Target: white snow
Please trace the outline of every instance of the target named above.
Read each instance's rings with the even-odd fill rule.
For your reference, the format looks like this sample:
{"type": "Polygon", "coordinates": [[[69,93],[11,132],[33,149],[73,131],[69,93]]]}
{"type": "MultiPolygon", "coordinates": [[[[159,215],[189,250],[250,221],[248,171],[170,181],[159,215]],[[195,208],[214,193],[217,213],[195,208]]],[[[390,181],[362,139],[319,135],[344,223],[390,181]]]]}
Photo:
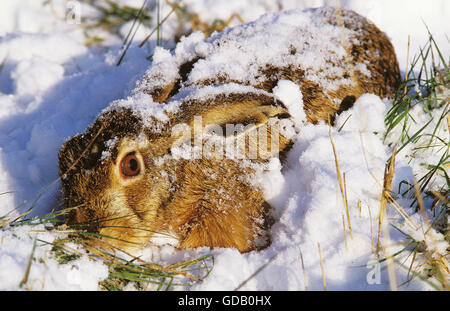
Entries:
{"type": "Polygon", "coordinates": [[[289,113],[293,118],[295,125],[303,125],[306,121],[306,115],[303,108],[303,96],[298,85],[297,85],[291,81],[285,80],[280,80],[277,85],[273,90],[274,95],[280,99],[287,108],[289,113]]]}
{"type": "MultiPolygon", "coordinates": [[[[98,282],[106,278],[108,274],[107,267],[100,262],[91,260],[85,255],[73,261],[69,264],[63,265],[58,264],[51,252],[52,245],[46,243],[52,243],[57,236],[46,232],[43,225],[38,226],[22,226],[13,230],[5,230],[0,231],[0,244],[1,248],[0,257],[0,283],[2,289],[14,290],[18,289],[22,281],[27,277],[27,282],[23,282],[21,289],[28,290],[99,290],[98,282]],[[32,258],[28,276],[26,276],[26,269],[32,254],[32,258]],[[33,246],[36,239],[36,247],[33,252],[33,246]],[[45,261],[41,261],[40,258],[45,258],[45,261]]],[[[75,245],[70,246],[75,247],[81,254],[85,253],[83,250],[75,245]]]]}
{"type": "MultiPolygon", "coordinates": [[[[442,0],[431,0],[425,5],[419,1],[401,0],[392,1],[388,0],[340,0],[339,2],[342,8],[353,10],[371,20],[391,38],[397,53],[399,61],[404,67],[407,58],[408,36],[411,35],[410,51],[417,54],[420,47],[424,46],[428,38],[427,26],[437,42],[440,42],[443,49],[448,51],[448,38],[446,17],[450,15],[450,3],[442,0]]],[[[276,11],[280,9],[287,10],[297,8],[303,9],[311,7],[318,7],[324,5],[336,6],[336,0],[283,0],[277,1],[257,0],[245,1],[235,0],[229,1],[199,0],[184,0],[198,14],[201,20],[212,23],[214,19],[219,18],[225,21],[236,12],[246,21],[254,20],[263,13],[276,11]]],[[[238,21],[234,18],[231,25],[235,25],[238,21]]]]}
{"type": "MultiPolygon", "coordinates": [[[[177,78],[177,67],[195,55],[207,57],[213,49],[217,58],[195,68],[189,77],[191,82],[225,72],[232,78],[254,77],[255,63],[267,61],[288,36],[277,36],[277,42],[268,42],[277,32],[282,34],[294,23],[309,22],[296,19],[296,14],[283,14],[278,21],[278,26],[268,30],[273,36],[255,36],[252,31],[273,22],[273,15],[265,15],[260,21],[234,30],[233,36],[240,38],[221,47],[215,47],[199,32],[181,40],[172,54],[165,48],[156,48],[153,37],[144,49],[133,44],[120,66],[116,66],[122,41],[112,35],[106,36],[103,47],[85,47],[83,32],[69,13],[78,12],[66,7],[66,0],[53,0],[51,5],[42,6],[44,1],[3,0],[0,6],[0,200],[0,216],[14,217],[25,211],[42,190],[42,195],[31,212],[31,216],[47,214],[60,202],[57,152],[65,140],[85,130],[103,110],[126,106],[165,121],[167,111],[176,111],[181,99],[203,99],[216,93],[261,92],[235,83],[221,87],[187,88],[168,105],[154,103],[150,96],[138,92],[148,81],[137,82],[145,72],[153,77],[155,87],[177,78]],[[146,57],[153,54],[153,67],[148,71],[150,63],[146,57]],[[247,55],[257,55],[256,60],[247,55]]],[[[380,273],[373,283],[374,244],[378,230],[377,220],[385,162],[392,152],[386,143],[395,143],[399,133],[397,128],[383,143],[382,135],[385,131],[384,118],[391,104],[370,93],[361,96],[351,109],[341,114],[332,130],[341,172],[345,174],[352,236],[347,228],[345,240],[343,220],[348,228],[348,221],[339,187],[333,150],[328,126],[304,124],[301,90],[290,81],[280,81],[273,94],[285,104],[295,121],[294,145],[283,167],[278,159],[273,159],[256,181],[262,185],[267,199],[274,208],[273,215],[276,221],[271,230],[272,244],[265,250],[243,254],[233,249],[201,249],[180,251],[172,246],[152,246],[144,250],[142,258],[165,264],[198,257],[211,252],[215,259],[213,271],[204,281],[193,286],[192,290],[233,290],[269,260],[274,260],[241,289],[254,290],[323,290],[318,248],[320,243],[328,290],[388,290],[390,286],[385,262],[381,264],[380,273]]],[[[51,251],[51,246],[40,241],[54,242],[55,234],[29,232],[43,230],[43,226],[4,227],[0,232],[0,289],[67,290],[97,290],[99,281],[107,277],[107,266],[84,255],[68,264],[58,264],[51,251]],[[33,248],[35,238],[39,238],[27,282],[20,288],[33,248]]],[[[438,44],[445,59],[449,59],[450,47],[447,36],[450,4],[447,0],[431,0],[427,2],[416,0],[341,0],[342,7],[352,9],[370,19],[392,39],[403,72],[408,52],[408,35],[411,35],[410,60],[428,40],[426,23],[438,44]]],[[[183,0],[206,23],[218,18],[226,20],[236,12],[248,23],[263,14],[283,9],[315,7],[325,4],[334,4],[335,0],[251,0],[183,0]]],[[[412,182],[413,176],[425,172],[421,163],[436,164],[440,155],[432,148],[423,153],[417,153],[408,146],[398,155],[393,190],[404,179],[412,182]]],[[[388,209],[388,220],[418,240],[426,240],[435,254],[447,255],[448,244],[441,234],[432,230],[424,236],[422,230],[413,230],[394,209],[388,209]]],[[[417,106],[412,114],[410,134],[414,133],[431,119],[417,106]]],[[[173,14],[163,28],[163,39],[172,39],[178,24],[173,14]]],[[[323,66],[311,49],[306,51],[298,61],[311,66],[323,66]]],[[[416,280],[401,289],[427,290],[432,289],[427,283],[416,280]]],[[[346,51],[322,39],[320,48],[332,48],[338,56],[346,51]]],[[[406,280],[408,271],[397,266],[396,271],[398,284],[406,280]]],[[[151,30],[144,27],[136,34],[135,42],[139,43],[151,30]]],[[[73,1],[76,9],[88,14],[93,7],[73,1]]],[[[405,237],[395,230],[391,230],[391,241],[404,241],[405,237]]],[[[406,209],[416,224],[422,224],[422,219],[410,209],[406,209]]],[[[448,135],[447,125],[443,121],[437,134],[448,135]]],[[[143,2],[119,0],[118,3],[140,6],[143,2]]],[[[438,177],[432,186],[437,187],[446,182],[438,177]]],[[[399,203],[407,207],[411,201],[399,197],[399,203]]],[[[122,26],[120,33],[127,34],[131,24],[122,26]]],[[[389,251],[399,250],[404,246],[395,244],[389,251]]],[[[162,17],[171,10],[167,6],[162,8],[162,17]]],[[[364,64],[357,64],[358,71],[365,72],[364,64]]],[[[270,60],[283,65],[283,58],[270,60]]],[[[338,76],[339,68],[330,68],[338,76]]],[[[444,111],[437,109],[434,113],[438,116],[444,111]]],[[[310,76],[320,82],[321,76],[310,76]]],[[[403,264],[410,265],[410,257],[403,264]]],[[[327,85],[332,90],[337,85],[327,85]]]]}

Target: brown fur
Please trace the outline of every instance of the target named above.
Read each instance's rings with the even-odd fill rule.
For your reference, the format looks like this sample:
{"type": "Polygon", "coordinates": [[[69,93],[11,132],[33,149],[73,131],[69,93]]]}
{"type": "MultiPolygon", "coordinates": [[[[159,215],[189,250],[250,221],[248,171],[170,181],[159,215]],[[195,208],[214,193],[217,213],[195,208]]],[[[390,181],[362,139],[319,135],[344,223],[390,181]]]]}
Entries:
{"type": "MultiPolygon", "coordinates": [[[[346,62],[340,65],[356,83],[352,86],[341,87],[336,91],[325,93],[318,84],[305,78],[305,70],[298,68],[278,68],[268,64],[259,70],[263,83],[252,86],[268,93],[252,92],[220,95],[204,100],[184,100],[176,113],[168,113],[169,120],[165,122],[157,120],[142,120],[139,115],[128,109],[112,109],[104,113],[82,134],[74,137],[64,144],[59,154],[60,174],[62,178],[62,188],[65,206],[74,210],[68,215],[67,222],[104,235],[104,239],[121,248],[128,249],[145,245],[156,232],[173,235],[178,239],[180,248],[205,246],[212,247],[234,247],[243,252],[267,246],[271,238],[267,231],[271,223],[269,207],[264,198],[262,190],[251,182],[255,170],[251,164],[265,163],[268,158],[261,155],[251,162],[214,156],[190,160],[173,158],[171,149],[182,137],[172,135],[171,131],[176,125],[184,123],[192,128],[195,116],[202,116],[204,125],[253,124],[244,134],[247,143],[245,153],[249,153],[248,146],[254,143],[261,149],[258,143],[250,138],[252,132],[267,125],[268,140],[279,137],[279,144],[276,150],[268,149],[265,156],[283,155],[293,143],[280,132],[272,132],[273,127],[268,125],[270,120],[282,120],[290,117],[285,107],[269,94],[281,79],[290,80],[298,84],[302,92],[307,120],[313,123],[334,118],[335,114],[350,108],[359,96],[367,92],[391,98],[400,83],[398,65],[393,48],[387,37],[370,22],[350,11],[342,11],[342,21],[347,28],[359,30],[358,43],[346,46],[348,53],[346,62]],[[125,179],[119,173],[121,159],[132,151],[140,161],[142,170],[136,177],[125,179]],[[353,64],[365,61],[371,74],[370,78],[355,70],[353,64]],[[109,157],[101,157],[104,151],[110,151],[109,157]],[[106,142],[112,142],[112,148],[106,142]],[[378,59],[372,56],[377,53],[378,59]]],[[[226,84],[232,82],[246,84],[241,81],[233,81],[224,76],[204,81],[188,81],[189,72],[202,58],[198,57],[180,66],[178,80],[169,82],[164,86],[151,84],[152,76],[146,76],[140,90],[152,95],[154,101],[164,102],[175,96],[182,87],[226,84]]],[[[329,24],[339,23],[339,19],[330,17],[329,24]]],[[[291,47],[290,54],[294,55],[298,52],[291,47]]],[[[190,140],[198,135],[191,131],[190,140]]],[[[342,77],[327,77],[331,80],[342,77]]]]}

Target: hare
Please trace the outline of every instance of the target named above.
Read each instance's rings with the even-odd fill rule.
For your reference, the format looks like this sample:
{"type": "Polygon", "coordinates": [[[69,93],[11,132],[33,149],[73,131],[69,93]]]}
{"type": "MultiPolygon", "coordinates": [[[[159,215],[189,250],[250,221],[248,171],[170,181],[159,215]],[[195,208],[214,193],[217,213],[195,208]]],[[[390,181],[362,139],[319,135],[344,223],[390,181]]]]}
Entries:
{"type": "Polygon", "coordinates": [[[180,248],[209,247],[232,247],[244,252],[264,248],[270,244],[270,227],[273,221],[263,192],[255,177],[273,157],[283,156],[294,142],[286,127],[293,126],[292,107],[288,107],[274,95],[274,89],[282,79],[294,82],[302,96],[306,123],[333,122],[335,115],[351,107],[354,101],[363,93],[374,93],[383,97],[392,97],[400,83],[399,69],[393,47],[386,35],[366,19],[353,12],[324,7],[302,11],[291,11],[266,15],[254,22],[229,28],[206,39],[197,33],[181,40],[173,53],[160,49],[156,51],[152,64],[128,99],[114,102],[104,110],[87,130],[65,142],[59,153],[59,165],[65,206],[71,210],[67,218],[67,224],[77,225],[102,235],[104,240],[119,248],[129,250],[143,247],[155,236],[167,235],[175,238],[180,248]],[[223,157],[220,140],[230,142],[244,141],[244,147],[238,152],[223,157]],[[243,130],[224,133],[228,126],[240,124],[243,130]],[[256,136],[264,134],[271,148],[256,136]],[[191,150],[190,156],[183,156],[183,150],[191,150]],[[208,152],[195,155],[199,148],[208,152]],[[254,146],[257,152],[250,156],[254,146]]]}

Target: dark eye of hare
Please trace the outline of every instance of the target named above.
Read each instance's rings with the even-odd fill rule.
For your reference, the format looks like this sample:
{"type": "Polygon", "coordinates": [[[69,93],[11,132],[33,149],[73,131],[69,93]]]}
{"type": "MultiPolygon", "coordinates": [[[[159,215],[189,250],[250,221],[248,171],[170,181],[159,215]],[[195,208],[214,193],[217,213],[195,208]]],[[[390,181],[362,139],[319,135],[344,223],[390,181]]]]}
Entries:
{"type": "Polygon", "coordinates": [[[138,159],[134,153],[128,153],[122,160],[120,164],[120,168],[121,172],[124,177],[132,177],[137,176],[140,172],[140,164],[138,159]]]}

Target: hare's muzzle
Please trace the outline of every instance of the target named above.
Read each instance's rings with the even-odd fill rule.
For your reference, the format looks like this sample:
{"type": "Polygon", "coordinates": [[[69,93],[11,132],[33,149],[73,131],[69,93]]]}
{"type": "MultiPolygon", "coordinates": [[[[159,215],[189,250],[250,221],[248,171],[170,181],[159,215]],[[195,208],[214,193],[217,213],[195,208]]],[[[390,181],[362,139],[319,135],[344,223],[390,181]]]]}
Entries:
{"type": "Polygon", "coordinates": [[[66,218],[66,223],[75,229],[85,230],[89,232],[99,233],[101,228],[106,222],[108,217],[101,212],[102,208],[96,204],[87,200],[84,202],[78,203],[77,201],[69,202],[65,202],[68,206],[69,211],[66,218]]]}

